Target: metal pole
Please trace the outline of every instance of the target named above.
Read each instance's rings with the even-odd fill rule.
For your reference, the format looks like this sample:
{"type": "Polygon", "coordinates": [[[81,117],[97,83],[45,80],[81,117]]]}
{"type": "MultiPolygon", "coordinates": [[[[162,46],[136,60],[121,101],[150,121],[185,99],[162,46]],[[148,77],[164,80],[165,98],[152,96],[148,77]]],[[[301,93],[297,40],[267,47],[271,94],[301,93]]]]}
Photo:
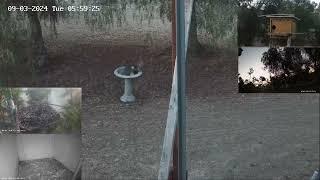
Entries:
{"type": "Polygon", "coordinates": [[[185,101],[186,72],[186,68],[185,45],[185,4],[184,0],[177,0],[176,6],[177,20],[177,43],[176,41],[177,47],[177,86],[178,94],[177,98],[178,110],[177,117],[178,121],[179,139],[179,153],[178,160],[179,158],[178,169],[178,180],[186,180],[186,141],[185,136],[186,122],[185,101]]]}

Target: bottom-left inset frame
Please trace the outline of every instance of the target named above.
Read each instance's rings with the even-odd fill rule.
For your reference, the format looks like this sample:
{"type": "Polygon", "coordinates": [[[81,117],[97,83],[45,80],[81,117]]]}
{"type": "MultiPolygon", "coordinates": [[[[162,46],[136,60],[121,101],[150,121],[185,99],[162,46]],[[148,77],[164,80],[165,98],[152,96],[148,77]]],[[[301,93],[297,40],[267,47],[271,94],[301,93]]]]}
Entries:
{"type": "Polygon", "coordinates": [[[55,179],[64,180],[81,180],[81,169],[80,156],[81,138],[80,134],[14,134],[0,135],[0,180],[11,179],[38,180],[51,180],[55,179]]]}

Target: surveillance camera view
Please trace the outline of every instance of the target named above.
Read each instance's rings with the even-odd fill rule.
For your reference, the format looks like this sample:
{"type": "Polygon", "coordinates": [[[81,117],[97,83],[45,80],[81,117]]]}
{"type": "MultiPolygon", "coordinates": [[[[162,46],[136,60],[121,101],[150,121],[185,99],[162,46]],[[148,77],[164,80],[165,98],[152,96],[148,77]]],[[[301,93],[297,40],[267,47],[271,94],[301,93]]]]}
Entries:
{"type": "Polygon", "coordinates": [[[239,91],[241,93],[255,93],[272,92],[277,93],[282,92],[293,93],[314,92],[312,93],[320,92],[320,48],[303,48],[281,47],[277,48],[259,47],[240,47],[241,54],[238,59],[239,81],[238,79],[239,91]]]}
{"type": "Polygon", "coordinates": [[[64,135],[56,134],[13,134],[9,135],[0,135],[0,179],[14,179],[37,180],[81,180],[80,171],[81,167],[80,158],[80,144],[81,146],[80,134],[62,134],[64,135]]]}
{"type": "Polygon", "coordinates": [[[320,0],[243,0],[239,2],[239,12],[238,31],[239,35],[238,38],[240,46],[266,46],[270,45],[277,46],[320,46],[320,0]]]}
{"type": "Polygon", "coordinates": [[[57,133],[80,132],[81,124],[81,88],[0,88],[0,98],[1,102],[0,111],[1,114],[0,119],[0,133],[57,133]]]}
{"type": "MultiPolygon", "coordinates": [[[[4,99],[2,105],[5,109],[1,126],[25,132],[69,132],[80,128],[80,120],[68,121],[63,119],[77,119],[79,111],[65,110],[71,103],[67,97],[78,99],[76,93],[62,98],[58,95],[49,94],[41,101],[37,99],[30,109],[27,87],[82,87],[82,121],[81,126],[83,163],[81,167],[82,179],[157,179],[161,171],[170,171],[164,179],[175,179],[177,158],[175,146],[177,142],[174,133],[169,137],[166,130],[176,128],[177,116],[177,64],[183,60],[175,61],[184,43],[187,66],[185,76],[186,82],[186,155],[188,179],[287,179],[298,180],[310,178],[319,165],[319,94],[238,94],[237,66],[238,48],[237,40],[238,4],[252,3],[244,0],[186,0],[182,1],[166,0],[46,0],[20,1],[0,0],[0,23],[7,25],[0,27],[0,82],[2,87],[22,87],[24,102],[20,106],[12,91],[13,101],[4,99]],[[185,36],[179,44],[176,40],[179,34],[176,29],[177,22],[176,9],[185,11],[185,36]],[[166,167],[161,164],[163,159],[169,160],[166,167]],[[40,118],[39,112],[46,112],[45,118],[40,118]],[[184,8],[176,2],[184,2],[184,8]],[[33,116],[37,117],[36,122],[31,120],[33,116]],[[16,116],[11,115],[16,111],[16,116]],[[172,141],[168,142],[168,136],[172,141]]],[[[76,172],[53,155],[54,159],[60,162],[71,171],[76,172]]],[[[303,20],[299,13],[294,15],[303,20]]],[[[14,176],[7,173],[5,177],[14,176]]],[[[296,41],[292,37],[292,45],[296,41]]]]}

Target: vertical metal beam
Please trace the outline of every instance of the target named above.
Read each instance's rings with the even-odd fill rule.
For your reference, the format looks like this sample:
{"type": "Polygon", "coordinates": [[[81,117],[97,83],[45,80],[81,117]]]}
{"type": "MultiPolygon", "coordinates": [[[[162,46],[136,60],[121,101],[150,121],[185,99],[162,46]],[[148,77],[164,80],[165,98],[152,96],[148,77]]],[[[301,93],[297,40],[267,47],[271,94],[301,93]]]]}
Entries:
{"type": "MultiPolygon", "coordinates": [[[[178,96],[177,81],[177,69],[178,59],[175,62],[171,93],[166,126],[163,142],[162,152],[161,156],[158,180],[178,180],[178,174],[179,154],[183,154],[184,161],[180,156],[180,160],[186,162],[185,148],[183,148],[184,153],[180,153],[179,148],[180,146],[179,141],[179,137],[186,137],[184,136],[180,136],[180,134],[178,122],[178,104],[177,100],[178,96]],[[173,160],[173,167],[172,169],[171,164],[173,160]]],[[[185,56],[187,51],[189,34],[190,24],[192,12],[192,7],[195,0],[185,0],[185,4],[189,6],[186,10],[185,8],[187,19],[185,19],[185,31],[179,31],[181,32],[185,32],[185,35],[180,36],[179,42],[182,41],[181,37],[185,36],[184,46],[182,45],[179,52],[184,49],[184,58],[182,58],[180,53],[179,58],[185,60],[182,64],[186,65],[187,60],[185,56]]],[[[186,171],[187,170],[182,170],[182,174],[180,179],[186,179],[186,171]]],[[[182,128],[184,131],[182,134],[185,134],[185,129],[186,128],[182,128]]],[[[186,163],[180,163],[185,165],[184,168],[186,169],[186,163]]],[[[184,10],[179,5],[180,10],[184,10]]],[[[178,28],[175,25],[174,28],[178,28]]],[[[186,147],[183,144],[182,147],[186,147]]],[[[182,143],[186,144],[185,141],[182,143]]],[[[179,94],[184,94],[183,92],[179,94]]],[[[184,127],[186,126],[184,122],[184,127]]],[[[185,108],[184,106],[183,112],[185,108]]],[[[185,78],[185,76],[182,77],[185,78]]]]}
{"type": "Polygon", "coordinates": [[[186,180],[186,140],[185,135],[186,123],[185,98],[186,76],[186,65],[185,42],[185,4],[184,0],[177,0],[176,6],[177,28],[177,43],[176,41],[177,49],[177,92],[177,99],[178,113],[177,111],[178,126],[179,134],[178,132],[179,137],[178,140],[179,144],[178,169],[178,180],[186,180]]]}

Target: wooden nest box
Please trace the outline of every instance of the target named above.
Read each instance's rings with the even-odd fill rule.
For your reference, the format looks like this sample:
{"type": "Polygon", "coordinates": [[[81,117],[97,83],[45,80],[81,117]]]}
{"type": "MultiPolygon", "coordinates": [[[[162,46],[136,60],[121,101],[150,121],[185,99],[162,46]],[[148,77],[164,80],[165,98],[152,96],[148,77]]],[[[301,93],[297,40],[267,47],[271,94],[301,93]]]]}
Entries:
{"type": "Polygon", "coordinates": [[[291,38],[295,38],[295,35],[299,33],[296,32],[297,21],[301,20],[292,14],[270,14],[268,15],[263,15],[259,17],[265,17],[267,21],[267,34],[268,34],[270,38],[286,38],[284,39],[291,38]]]}

